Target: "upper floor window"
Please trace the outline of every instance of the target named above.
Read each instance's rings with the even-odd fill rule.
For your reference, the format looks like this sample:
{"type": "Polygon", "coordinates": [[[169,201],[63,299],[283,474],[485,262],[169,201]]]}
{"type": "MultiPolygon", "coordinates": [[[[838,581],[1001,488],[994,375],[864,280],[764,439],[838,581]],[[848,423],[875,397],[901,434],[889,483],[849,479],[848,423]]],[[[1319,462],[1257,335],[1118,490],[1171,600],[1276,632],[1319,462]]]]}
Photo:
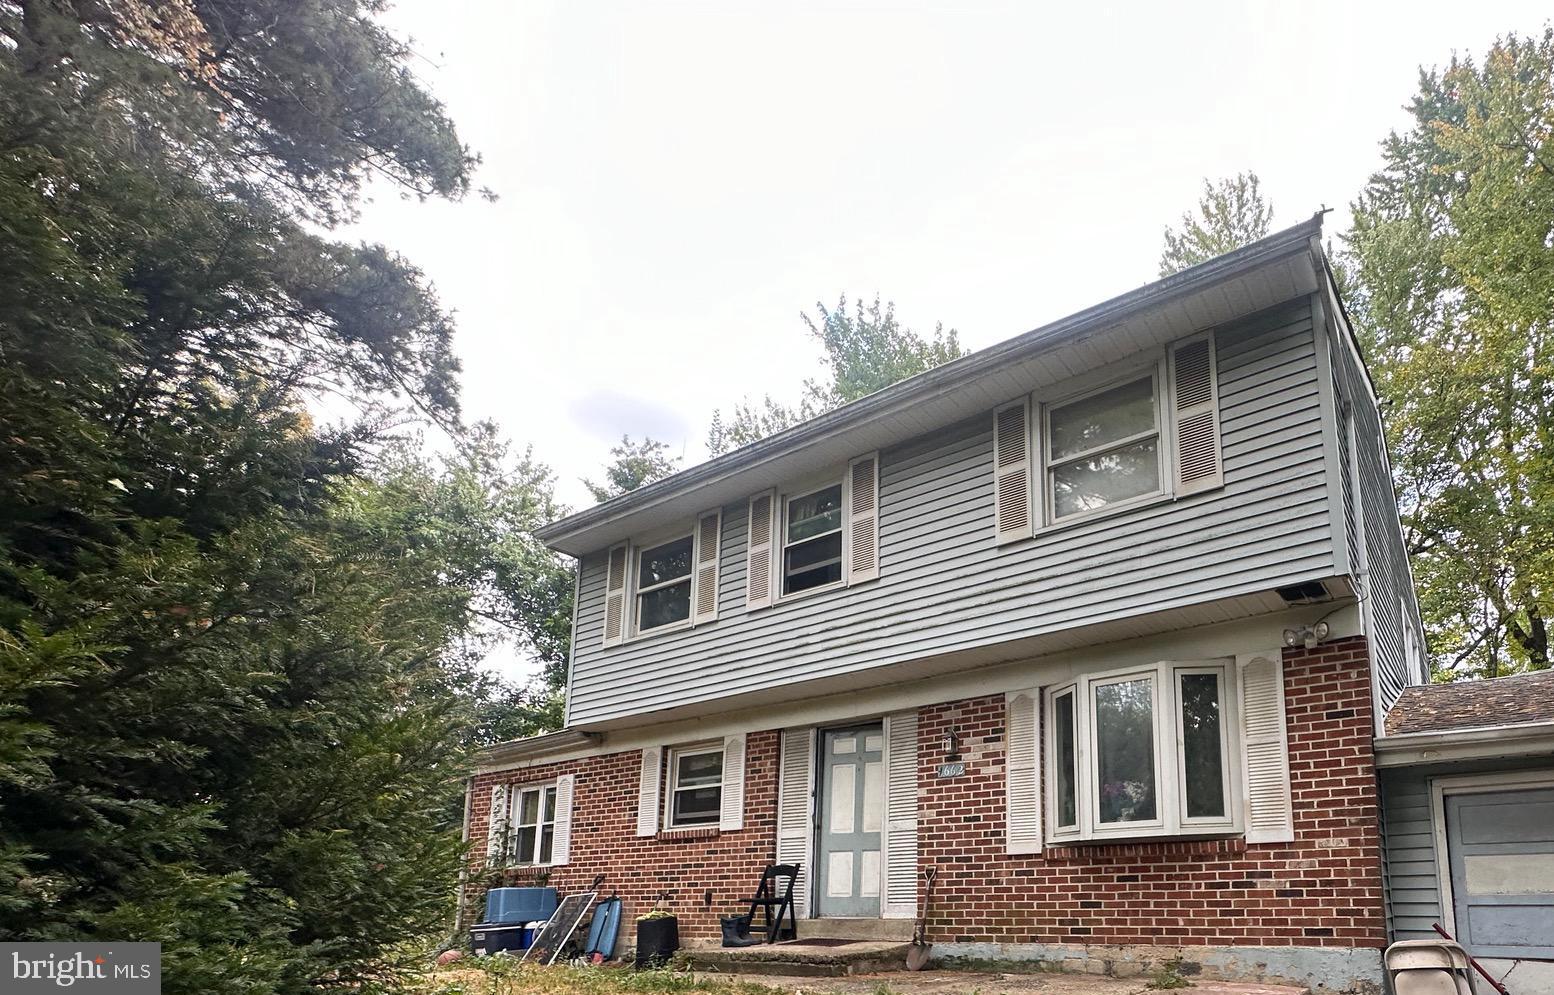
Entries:
{"type": "Polygon", "coordinates": [[[666,800],[665,828],[672,829],[718,824],[722,803],[724,752],[722,745],[676,748],[669,751],[668,796],[666,800]]]}
{"type": "Polygon", "coordinates": [[[1054,839],[1228,831],[1233,828],[1231,729],[1228,712],[1227,666],[1162,664],[1144,669],[1083,678],[1048,695],[1048,776],[1054,839]]]}
{"type": "Polygon", "coordinates": [[[786,595],[839,583],[843,573],[843,505],[842,486],[840,482],[807,493],[786,498],[783,517],[782,594],[786,595]]]}
{"type": "Polygon", "coordinates": [[[1068,395],[1046,396],[1040,391],[994,408],[992,445],[994,536],[999,545],[1029,539],[1040,530],[1166,499],[1177,498],[1225,486],[1221,447],[1217,362],[1213,332],[1199,334],[1063,381],[1068,395]]]}
{"type": "Polygon", "coordinates": [[[637,631],[642,632],[686,621],[690,618],[692,588],[693,536],[689,534],[668,542],[641,550],[637,559],[636,606],[634,617],[637,631]]]}
{"type": "Polygon", "coordinates": [[[1046,408],[1046,481],[1053,522],[1140,497],[1162,493],[1161,423],[1157,375],[1153,369],[1150,374],[1046,408]]]}
{"type": "Polygon", "coordinates": [[[512,809],[512,828],[509,840],[509,861],[518,864],[551,864],[553,855],[557,804],[557,788],[553,785],[517,790],[512,809]]]}

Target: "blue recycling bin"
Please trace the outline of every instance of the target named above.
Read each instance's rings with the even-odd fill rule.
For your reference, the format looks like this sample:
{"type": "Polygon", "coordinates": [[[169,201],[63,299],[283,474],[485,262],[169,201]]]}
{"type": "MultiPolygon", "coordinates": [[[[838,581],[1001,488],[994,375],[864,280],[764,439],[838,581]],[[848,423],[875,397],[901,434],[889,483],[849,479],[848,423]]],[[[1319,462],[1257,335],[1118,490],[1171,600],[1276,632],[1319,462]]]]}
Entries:
{"type": "Polygon", "coordinates": [[[548,920],[557,908],[559,897],[556,889],[541,887],[510,887],[506,888],[493,888],[488,891],[484,924],[523,924],[538,920],[548,920]]]}

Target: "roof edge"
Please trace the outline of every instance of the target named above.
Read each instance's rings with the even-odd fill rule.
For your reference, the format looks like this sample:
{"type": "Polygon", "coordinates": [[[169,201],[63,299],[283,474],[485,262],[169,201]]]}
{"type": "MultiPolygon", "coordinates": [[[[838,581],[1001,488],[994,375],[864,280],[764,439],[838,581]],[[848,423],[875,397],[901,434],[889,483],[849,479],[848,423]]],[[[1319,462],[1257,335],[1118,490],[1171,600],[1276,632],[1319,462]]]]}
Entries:
{"type": "Polygon", "coordinates": [[[1554,750],[1554,721],[1543,721],[1386,735],[1374,739],[1373,746],[1379,767],[1405,766],[1464,759],[1488,759],[1498,756],[1517,756],[1554,750]]]}
{"type": "Polygon", "coordinates": [[[556,731],[499,743],[482,748],[477,754],[477,767],[481,770],[502,763],[541,757],[564,752],[578,747],[596,745],[603,740],[602,734],[574,729],[564,729],[556,731]]]}
{"type": "Polygon", "coordinates": [[[1321,233],[1323,213],[1318,211],[1311,218],[1242,247],[919,374],[768,437],[570,515],[535,530],[535,536],[548,545],[742,471],[846,425],[866,423],[920,397],[948,390],[1030,349],[1053,346],[1084,331],[1116,323],[1136,311],[1165,302],[1290,255],[1310,250],[1312,239],[1321,233]]]}

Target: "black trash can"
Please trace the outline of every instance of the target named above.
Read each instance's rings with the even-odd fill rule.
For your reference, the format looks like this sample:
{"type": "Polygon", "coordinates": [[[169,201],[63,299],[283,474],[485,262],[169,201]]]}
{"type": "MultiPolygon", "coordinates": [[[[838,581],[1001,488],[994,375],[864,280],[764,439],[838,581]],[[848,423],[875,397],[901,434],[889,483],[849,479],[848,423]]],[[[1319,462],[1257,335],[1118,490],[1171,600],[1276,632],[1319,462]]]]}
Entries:
{"type": "Polygon", "coordinates": [[[661,967],[667,964],[679,947],[677,918],[672,916],[652,919],[639,920],[636,925],[636,943],[635,968],[661,967]]]}
{"type": "Polygon", "coordinates": [[[489,923],[482,923],[474,926],[470,932],[472,950],[476,957],[481,957],[499,953],[520,951],[528,946],[529,930],[525,924],[489,923]]]}

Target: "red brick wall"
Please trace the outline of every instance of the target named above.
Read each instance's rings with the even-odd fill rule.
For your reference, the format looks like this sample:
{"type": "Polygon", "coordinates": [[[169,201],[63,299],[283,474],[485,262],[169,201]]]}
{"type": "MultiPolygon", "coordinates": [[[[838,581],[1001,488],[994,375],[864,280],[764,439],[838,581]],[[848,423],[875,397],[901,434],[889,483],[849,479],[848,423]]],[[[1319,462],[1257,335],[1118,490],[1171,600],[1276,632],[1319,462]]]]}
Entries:
{"type": "MultiPolygon", "coordinates": [[[[1286,699],[1297,840],[1291,844],[1252,844],[1236,840],[1049,847],[1042,856],[1008,856],[1004,851],[1004,707],[1002,694],[927,707],[920,710],[920,864],[939,867],[930,936],[959,942],[1378,947],[1385,946],[1370,689],[1364,641],[1356,637],[1316,649],[1285,651],[1286,699]],[[968,773],[950,781],[933,777],[943,734],[952,726],[962,735],[968,773]]],[[[636,750],[476,778],[471,823],[476,882],[482,879],[490,788],[496,783],[528,784],[576,773],[570,863],[554,872],[549,883],[564,892],[585,887],[598,872],[626,901],[623,942],[630,942],[631,919],[667,889],[684,938],[717,936],[717,915],[730,913],[774,857],[778,734],[769,730],[748,736],[744,830],[682,840],[635,836],[640,753],[636,750]]]]}
{"type": "MultiPolygon", "coordinates": [[[[603,892],[618,891],[623,900],[622,947],[632,945],[634,917],[648,910],[662,891],[674,891],[666,906],[677,915],[682,939],[718,935],[717,917],[735,911],[735,899],[751,896],[762,871],[775,857],[777,789],[777,731],[750,733],[746,745],[744,829],[722,833],[714,829],[647,837],[635,835],[641,752],[636,750],[479,776],[475,780],[469,835],[473,846],[470,899],[483,895],[487,872],[484,866],[491,787],[499,782],[520,785],[542,783],[567,773],[576,774],[569,865],[553,868],[548,884],[564,893],[585,889],[597,874],[604,873],[603,892]],[[709,887],[714,895],[710,908],[703,898],[709,887]]],[[[484,914],[483,905],[467,911],[465,921],[470,923],[484,914]]]]}
{"type": "Polygon", "coordinates": [[[1364,640],[1356,637],[1308,651],[1285,651],[1285,683],[1296,841],[1290,844],[1247,844],[1240,840],[1049,847],[1041,857],[1005,854],[1003,725],[1006,713],[1002,694],[923,708],[920,721],[920,865],[938,867],[930,934],[945,942],[1385,947],[1376,780],[1372,760],[1371,694],[1364,640]],[[963,738],[967,774],[942,781],[932,775],[943,734],[953,726],[963,738]]]}

